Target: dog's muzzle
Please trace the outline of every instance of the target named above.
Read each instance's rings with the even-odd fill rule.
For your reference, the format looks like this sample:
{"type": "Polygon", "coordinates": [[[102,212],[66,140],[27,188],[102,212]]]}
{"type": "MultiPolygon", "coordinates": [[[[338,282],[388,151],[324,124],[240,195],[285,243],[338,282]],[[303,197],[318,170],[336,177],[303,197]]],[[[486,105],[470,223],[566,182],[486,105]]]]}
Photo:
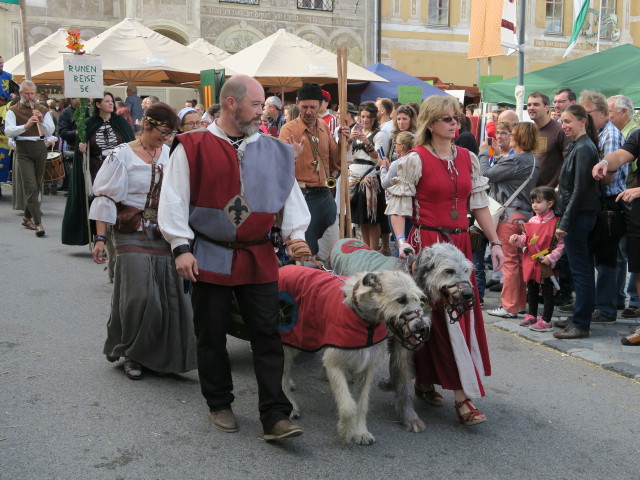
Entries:
{"type": "Polygon", "coordinates": [[[445,300],[444,305],[450,318],[450,323],[454,323],[460,320],[461,316],[473,309],[475,302],[475,295],[472,283],[465,281],[446,286],[442,288],[442,293],[445,300]]]}
{"type": "Polygon", "coordinates": [[[400,318],[402,324],[390,323],[387,326],[394,336],[399,340],[403,347],[411,351],[416,351],[424,344],[429,337],[430,327],[430,320],[425,320],[421,310],[414,310],[403,314],[400,318]]]}

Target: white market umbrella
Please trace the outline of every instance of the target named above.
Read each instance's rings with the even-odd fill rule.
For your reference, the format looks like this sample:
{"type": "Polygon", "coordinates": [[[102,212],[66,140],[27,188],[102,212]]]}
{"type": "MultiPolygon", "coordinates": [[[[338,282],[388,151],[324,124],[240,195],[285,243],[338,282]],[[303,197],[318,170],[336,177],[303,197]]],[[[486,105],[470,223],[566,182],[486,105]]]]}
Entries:
{"type": "MultiPolygon", "coordinates": [[[[66,48],[68,34],[65,28],[61,28],[52,34],[29,48],[30,63],[32,73],[45,66],[54,60],[61,57],[62,53],[66,52],[71,53],[71,50],[66,48]]],[[[22,52],[6,61],[4,65],[4,70],[10,73],[14,76],[14,81],[20,83],[24,78],[25,73],[24,60],[24,52],[22,52]]]]}
{"type": "MultiPolygon", "coordinates": [[[[211,56],[189,48],[164,36],[129,18],[124,20],[86,42],[84,49],[88,54],[95,55],[102,61],[103,75],[105,85],[133,83],[139,86],[177,86],[189,82],[191,87],[199,82],[201,70],[225,68],[211,56]]],[[[42,83],[61,83],[63,79],[63,67],[62,55],[40,69],[33,69],[33,80],[42,83]]],[[[229,75],[235,73],[226,68],[229,75]]]]}
{"type": "Polygon", "coordinates": [[[202,53],[212,56],[216,60],[220,62],[230,57],[232,55],[227,52],[212,44],[203,38],[199,38],[187,46],[187,47],[202,53]]]}
{"type": "MultiPolygon", "coordinates": [[[[222,61],[225,68],[253,77],[264,86],[279,87],[284,90],[301,86],[303,82],[315,82],[321,84],[336,82],[338,78],[337,65],[337,56],[333,53],[281,29],[272,35],[250,46],[222,61]]],[[[388,82],[385,79],[349,61],[346,74],[349,81],[363,81],[388,82]]]]}

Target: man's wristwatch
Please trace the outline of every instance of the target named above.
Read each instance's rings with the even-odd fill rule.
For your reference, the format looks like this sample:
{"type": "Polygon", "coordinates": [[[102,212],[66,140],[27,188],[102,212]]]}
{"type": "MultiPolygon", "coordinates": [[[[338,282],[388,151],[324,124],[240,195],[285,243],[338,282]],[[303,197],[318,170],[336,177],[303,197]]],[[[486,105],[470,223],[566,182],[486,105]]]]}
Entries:
{"type": "Polygon", "coordinates": [[[502,242],[500,241],[493,241],[495,242],[490,242],[490,247],[493,248],[495,246],[502,246],[502,242]]]}

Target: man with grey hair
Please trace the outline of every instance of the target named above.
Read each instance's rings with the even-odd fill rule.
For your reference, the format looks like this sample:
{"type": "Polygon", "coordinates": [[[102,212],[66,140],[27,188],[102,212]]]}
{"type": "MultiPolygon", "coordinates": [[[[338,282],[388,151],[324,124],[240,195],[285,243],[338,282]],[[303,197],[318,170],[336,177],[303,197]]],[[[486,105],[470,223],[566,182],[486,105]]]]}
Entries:
{"type": "MultiPolygon", "coordinates": [[[[621,132],[627,140],[633,132],[640,128],[640,124],[634,119],[634,105],[630,98],[622,95],[616,95],[608,98],[609,119],[621,132]]],[[[627,271],[621,268],[619,271],[618,284],[619,289],[617,302],[619,306],[623,306],[627,293],[629,297],[629,306],[623,310],[621,316],[625,318],[635,318],[640,317],[640,301],[636,285],[636,274],[631,272],[625,293],[624,286],[627,277],[622,275],[627,271]]],[[[627,188],[633,188],[638,186],[637,177],[637,158],[628,163],[627,188]]],[[[627,236],[625,233],[620,242],[620,252],[625,255],[627,247],[627,236]]]]}
{"type": "Polygon", "coordinates": [[[26,228],[35,231],[36,236],[41,237],[45,234],[41,219],[40,194],[47,156],[47,150],[45,139],[53,135],[55,129],[53,120],[47,107],[41,106],[35,102],[36,86],[32,81],[24,80],[19,89],[20,101],[6,111],[5,132],[7,136],[15,139],[16,145],[15,154],[16,166],[18,170],[26,203],[22,225],[26,228]]]}
{"type": "MultiPolygon", "coordinates": [[[[618,195],[626,189],[627,164],[616,171],[611,182],[602,186],[602,208],[614,212],[609,238],[603,244],[597,245],[594,249],[596,261],[597,280],[596,285],[596,308],[593,313],[591,323],[610,324],[616,322],[617,296],[618,292],[625,284],[621,277],[626,277],[626,263],[624,254],[620,250],[620,241],[625,231],[625,208],[623,202],[616,202],[618,195]],[[621,280],[622,284],[618,285],[621,280]]],[[[590,114],[598,133],[601,158],[620,149],[625,140],[619,129],[609,120],[609,110],[606,97],[601,92],[583,90],[577,102],[590,114]]]]}
{"type": "Polygon", "coordinates": [[[280,98],[276,96],[270,96],[265,100],[264,112],[269,118],[269,134],[278,138],[282,125],[286,122],[286,120],[282,111],[283,106],[280,98]]]}
{"type": "Polygon", "coordinates": [[[143,114],[142,99],[138,96],[137,91],[137,87],[133,84],[128,84],[126,91],[127,96],[125,100],[125,106],[130,110],[131,116],[133,120],[136,131],[140,130],[141,121],[143,114]]]}
{"type": "Polygon", "coordinates": [[[239,430],[231,405],[234,399],[230,360],[226,348],[227,326],[230,322],[232,301],[234,295],[250,339],[254,370],[258,386],[260,418],[267,441],[302,435],[303,430],[288,419],[293,407],[282,390],[284,356],[279,334],[278,266],[273,244],[267,235],[272,229],[277,213],[282,213],[281,234],[290,256],[297,261],[309,260],[311,253],[303,237],[311,216],[294,175],[294,153],[303,150],[300,144],[292,146],[259,132],[259,123],[264,102],[264,89],[255,79],[237,74],[225,83],[220,92],[221,116],[206,128],[176,136],[176,143],[165,171],[159,206],[159,227],[172,248],[177,271],[182,278],[194,282],[192,300],[201,390],[209,408],[212,425],[219,430],[230,433],[239,430]]]}

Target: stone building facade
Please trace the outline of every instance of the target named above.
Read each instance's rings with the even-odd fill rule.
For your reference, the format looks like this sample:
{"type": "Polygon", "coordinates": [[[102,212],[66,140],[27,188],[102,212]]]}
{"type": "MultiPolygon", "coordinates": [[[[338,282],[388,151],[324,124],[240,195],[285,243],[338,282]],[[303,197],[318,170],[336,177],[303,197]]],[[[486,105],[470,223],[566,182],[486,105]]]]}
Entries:
{"type": "MultiPolygon", "coordinates": [[[[152,29],[186,45],[201,37],[229,53],[234,53],[274,33],[282,28],[326,49],[335,51],[337,46],[346,42],[349,46],[350,60],[363,66],[374,62],[374,39],[376,35],[374,18],[375,0],[47,0],[47,8],[27,7],[29,44],[32,45],[53,33],[60,27],[80,27],[85,41],[127,17],[140,22],[152,29]]],[[[0,23],[3,27],[0,37],[0,54],[6,59],[18,54],[22,50],[19,8],[15,5],[0,3],[0,23]]]]}

